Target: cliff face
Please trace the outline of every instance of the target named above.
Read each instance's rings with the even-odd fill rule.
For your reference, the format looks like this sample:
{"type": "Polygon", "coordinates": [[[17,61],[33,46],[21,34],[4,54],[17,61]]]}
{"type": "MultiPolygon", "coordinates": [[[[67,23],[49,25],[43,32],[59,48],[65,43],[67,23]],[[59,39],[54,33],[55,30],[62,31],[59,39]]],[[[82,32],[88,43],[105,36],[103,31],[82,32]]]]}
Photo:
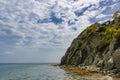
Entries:
{"type": "Polygon", "coordinates": [[[112,19],[102,24],[97,23],[93,24],[86,29],[75,39],[73,41],[69,48],[67,50],[64,56],[62,57],[61,62],[60,64],[63,65],[95,65],[102,68],[103,69],[111,69],[115,68],[120,69],[120,11],[118,11],[114,14],[113,19],[112,19]]]}

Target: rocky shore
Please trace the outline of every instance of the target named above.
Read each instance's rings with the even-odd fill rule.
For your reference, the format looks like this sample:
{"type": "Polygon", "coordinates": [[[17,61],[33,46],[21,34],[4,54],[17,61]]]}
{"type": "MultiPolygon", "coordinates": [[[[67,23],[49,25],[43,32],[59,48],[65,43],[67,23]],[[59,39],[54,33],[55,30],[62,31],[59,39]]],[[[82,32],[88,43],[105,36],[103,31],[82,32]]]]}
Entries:
{"type": "Polygon", "coordinates": [[[67,73],[70,74],[72,73],[76,75],[83,76],[92,76],[90,77],[95,76],[93,79],[96,80],[120,80],[120,78],[119,78],[114,74],[114,70],[109,71],[101,70],[100,69],[100,68],[93,65],[89,66],[78,66],[64,65],[63,65],[56,64],[52,66],[59,67],[59,68],[64,70],[69,72],[67,73]]]}

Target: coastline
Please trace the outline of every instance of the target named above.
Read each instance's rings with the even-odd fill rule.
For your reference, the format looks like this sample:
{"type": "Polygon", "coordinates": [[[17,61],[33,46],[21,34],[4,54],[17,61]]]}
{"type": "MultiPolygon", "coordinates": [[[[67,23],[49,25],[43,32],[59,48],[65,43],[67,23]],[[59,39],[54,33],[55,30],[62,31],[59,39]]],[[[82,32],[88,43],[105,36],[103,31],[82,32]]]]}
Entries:
{"type": "Polygon", "coordinates": [[[70,73],[72,73],[79,76],[96,76],[96,79],[94,80],[120,80],[120,78],[115,76],[116,75],[112,72],[114,71],[106,71],[100,70],[100,68],[93,66],[95,65],[87,66],[76,66],[66,65],[62,65],[56,64],[51,66],[58,67],[61,69],[66,70],[64,71],[69,71],[68,75],[70,73]]]}

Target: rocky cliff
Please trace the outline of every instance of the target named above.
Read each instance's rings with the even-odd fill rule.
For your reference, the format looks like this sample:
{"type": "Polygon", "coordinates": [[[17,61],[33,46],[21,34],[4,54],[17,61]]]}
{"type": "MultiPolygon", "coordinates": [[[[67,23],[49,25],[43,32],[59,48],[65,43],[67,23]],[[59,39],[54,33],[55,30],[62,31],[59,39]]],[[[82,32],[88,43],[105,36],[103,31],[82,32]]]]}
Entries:
{"type": "Polygon", "coordinates": [[[113,15],[113,19],[111,19],[102,24],[97,23],[93,24],[85,29],[78,37],[74,39],[70,46],[67,50],[64,56],[62,57],[61,62],[60,64],[63,65],[76,65],[74,66],[81,65],[94,65],[101,68],[102,69],[108,69],[106,70],[116,69],[120,70],[120,11],[118,11],[113,15]]]}

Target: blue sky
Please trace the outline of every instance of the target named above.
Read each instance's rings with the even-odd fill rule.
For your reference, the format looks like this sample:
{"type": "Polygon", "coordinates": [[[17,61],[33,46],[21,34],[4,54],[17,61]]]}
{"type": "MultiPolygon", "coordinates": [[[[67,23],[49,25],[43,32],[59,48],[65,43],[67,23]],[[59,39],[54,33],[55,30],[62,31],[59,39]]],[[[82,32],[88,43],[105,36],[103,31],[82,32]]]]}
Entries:
{"type": "Polygon", "coordinates": [[[69,46],[72,40],[89,25],[96,22],[103,22],[111,18],[113,13],[118,10],[120,5],[120,0],[46,0],[0,0],[0,51],[0,63],[21,63],[26,62],[24,63],[35,62],[60,62],[60,58],[64,55],[66,50],[69,46]]]}

